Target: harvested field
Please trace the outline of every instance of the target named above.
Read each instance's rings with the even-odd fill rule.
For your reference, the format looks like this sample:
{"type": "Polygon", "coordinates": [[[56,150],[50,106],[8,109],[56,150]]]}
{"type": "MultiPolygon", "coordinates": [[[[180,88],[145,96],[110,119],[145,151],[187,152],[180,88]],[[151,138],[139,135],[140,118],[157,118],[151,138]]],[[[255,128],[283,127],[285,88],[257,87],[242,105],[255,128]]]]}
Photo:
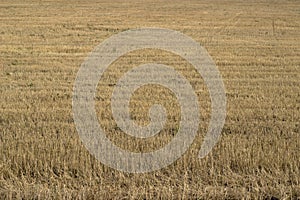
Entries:
{"type": "Polygon", "coordinates": [[[166,1],[134,0],[124,1],[50,0],[46,1],[30,0],[1,0],[0,7],[0,199],[219,199],[300,199],[300,32],[300,1],[284,1],[166,1]],[[167,88],[151,85],[139,89],[132,97],[131,108],[132,116],[140,126],[149,123],[148,110],[153,103],[162,103],[168,112],[168,120],[163,130],[155,138],[139,139],[129,136],[119,130],[113,119],[110,107],[110,99],[115,83],[126,71],[140,64],[152,62],[162,63],[173,67],[190,81],[199,99],[201,114],[201,122],[195,142],[184,155],[169,167],[151,173],[137,174],[124,173],[108,167],[96,160],[83,145],[76,130],[72,113],[72,98],[74,81],[81,64],[91,51],[100,43],[111,36],[120,32],[141,27],[156,27],[172,29],[186,34],[205,47],[215,62],[221,74],[226,88],[227,106],[227,118],[219,141],[207,157],[198,160],[198,152],[207,129],[211,111],[208,91],[201,77],[190,64],[180,57],[169,52],[151,49],[135,51],[123,56],[111,65],[104,75],[97,88],[96,107],[99,123],[107,133],[107,137],[120,147],[135,152],[148,152],[162,147],[170,141],[178,129],[180,110],[176,98],[167,88]]]}

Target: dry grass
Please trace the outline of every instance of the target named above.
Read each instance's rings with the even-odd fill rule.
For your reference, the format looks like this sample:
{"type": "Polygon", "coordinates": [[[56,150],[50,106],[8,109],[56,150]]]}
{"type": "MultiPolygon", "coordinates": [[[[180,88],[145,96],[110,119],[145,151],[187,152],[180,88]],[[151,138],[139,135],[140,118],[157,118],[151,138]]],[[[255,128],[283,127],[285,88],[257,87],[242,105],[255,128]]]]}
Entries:
{"type": "Polygon", "coordinates": [[[250,1],[145,1],[116,1],[112,3],[108,1],[37,1],[33,0],[17,1],[1,0],[0,5],[0,169],[0,199],[117,199],[124,198],[141,199],[145,198],[180,199],[194,198],[207,199],[269,199],[273,197],[284,199],[300,199],[300,116],[299,112],[300,106],[300,3],[296,1],[250,1]],[[179,112],[176,100],[168,90],[150,86],[137,91],[132,100],[132,114],[139,124],[148,123],[147,112],[148,106],[152,103],[158,101],[165,103],[169,112],[168,124],[154,141],[150,139],[143,141],[129,137],[119,131],[111,117],[108,98],[115,82],[122,73],[136,64],[154,61],[170,64],[189,79],[199,97],[202,119],[199,131],[199,136],[186,154],[166,169],[146,174],[130,174],[122,173],[102,165],[91,156],[82,144],[76,131],[72,116],[72,100],[73,84],[80,65],[91,50],[103,40],[116,33],[138,27],[159,27],[177,30],[189,35],[204,46],[215,60],[225,82],[228,105],[228,113],[222,137],[215,148],[206,158],[198,160],[197,156],[210,114],[208,94],[202,80],[185,61],[166,52],[150,51],[134,52],[121,58],[111,66],[98,88],[97,101],[97,110],[101,125],[107,130],[107,136],[120,146],[135,151],[148,151],[161,147],[169,141],[176,130],[179,112]]]}

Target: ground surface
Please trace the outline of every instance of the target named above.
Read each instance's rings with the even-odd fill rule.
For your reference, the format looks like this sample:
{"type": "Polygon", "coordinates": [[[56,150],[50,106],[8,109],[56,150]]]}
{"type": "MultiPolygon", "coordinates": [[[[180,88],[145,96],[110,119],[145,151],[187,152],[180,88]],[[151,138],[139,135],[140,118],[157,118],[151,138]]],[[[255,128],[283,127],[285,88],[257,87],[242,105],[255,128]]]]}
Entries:
{"type": "Polygon", "coordinates": [[[19,1],[1,0],[0,5],[0,181],[0,199],[84,199],[157,198],[168,199],[172,198],[229,199],[267,199],[273,197],[291,199],[300,199],[300,42],[300,1],[207,1],[105,1],[37,1],[31,0],[19,1]],[[161,147],[171,140],[178,127],[179,108],[175,98],[170,91],[160,87],[150,86],[143,88],[135,93],[132,99],[132,113],[138,124],[146,124],[149,120],[146,115],[150,104],[160,100],[166,107],[170,114],[165,128],[157,137],[143,141],[129,137],[120,131],[111,117],[109,97],[115,83],[122,74],[136,63],[159,62],[171,65],[189,79],[199,98],[202,119],[197,139],[183,157],[165,169],[145,174],[131,174],[123,173],[102,165],[84,147],[76,131],[72,115],[72,98],[73,86],[77,71],[84,59],[93,48],[111,35],[130,29],[142,27],[159,27],[177,30],[189,36],[206,48],[218,66],[225,84],[227,100],[227,116],[221,139],[209,155],[201,160],[197,157],[210,115],[209,97],[202,79],[184,60],[169,53],[156,50],[148,50],[133,52],[121,58],[110,67],[98,88],[96,108],[100,124],[107,132],[107,136],[118,145],[132,151],[150,151],[161,147]]]}

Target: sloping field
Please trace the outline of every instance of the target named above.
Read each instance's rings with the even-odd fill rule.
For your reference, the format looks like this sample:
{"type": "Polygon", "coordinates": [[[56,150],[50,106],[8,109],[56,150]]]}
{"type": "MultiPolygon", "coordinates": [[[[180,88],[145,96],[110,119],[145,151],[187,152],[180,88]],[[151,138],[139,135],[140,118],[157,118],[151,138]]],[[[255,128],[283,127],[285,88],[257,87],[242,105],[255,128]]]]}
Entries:
{"type": "Polygon", "coordinates": [[[0,199],[181,199],[277,199],[300,199],[300,30],[300,1],[170,1],[98,1],[76,0],[72,1],[60,0],[37,1],[33,0],[0,0],[0,199]],[[157,136],[143,140],[131,137],[120,131],[113,119],[110,107],[110,98],[115,84],[126,71],[140,64],[152,62],[162,63],[173,67],[189,80],[199,98],[201,113],[201,121],[197,138],[185,155],[168,167],[158,171],[142,174],[123,173],[103,165],[88,152],[80,140],[73,121],[72,108],[73,85],[81,63],[96,46],[107,38],[122,31],[142,27],[155,27],[172,29],[186,34],[205,47],[215,62],[222,76],[226,88],[227,106],[227,116],[220,140],[208,156],[199,160],[198,154],[203,138],[207,131],[210,114],[210,101],[207,89],[202,79],[191,65],[179,56],[160,50],[149,49],[132,52],[123,56],[111,65],[104,75],[97,88],[96,107],[99,123],[107,133],[107,137],[122,148],[137,152],[152,151],[167,144],[177,132],[180,110],[175,96],[167,89],[160,86],[149,85],[136,91],[132,97],[131,106],[132,117],[140,126],[149,123],[148,110],[153,103],[163,103],[168,113],[168,119],[165,127],[157,136]]]}

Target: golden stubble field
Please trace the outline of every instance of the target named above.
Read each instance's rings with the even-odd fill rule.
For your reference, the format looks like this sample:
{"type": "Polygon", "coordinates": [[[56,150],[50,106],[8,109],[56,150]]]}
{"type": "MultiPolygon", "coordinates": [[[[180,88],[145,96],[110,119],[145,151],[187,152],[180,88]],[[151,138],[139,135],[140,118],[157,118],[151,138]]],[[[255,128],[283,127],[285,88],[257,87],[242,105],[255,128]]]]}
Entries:
{"type": "Polygon", "coordinates": [[[32,0],[18,1],[1,0],[0,7],[0,199],[196,199],[300,199],[300,42],[300,1],[138,1],[36,1],[32,0]],[[168,119],[165,127],[157,136],[144,140],[133,138],[120,131],[113,120],[110,108],[110,98],[113,87],[122,74],[137,65],[150,62],[163,63],[173,67],[188,79],[198,95],[202,118],[197,137],[188,151],[177,161],[165,169],[145,174],[130,174],[120,172],[105,166],[95,159],[82,144],[75,128],[72,113],[72,93],[77,71],[84,59],[93,48],[107,38],[122,31],[141,27],[158,27],[176,30],[188,35],[205,47],[216,63],[221,74],[226,88],[227,106],[227,117],[221,138],[209,156],[199,160],[198,152],[207,129],[210,113],[210,102],[208,92],[201,77],[195,72],[194,68],[183,59],[171,53],[158,50],[143,50],[130,53],[122,57],[110,66],[99,84],[96,99],[96,108],[100,124],[107,133],[107,137],[119,146],[128,150],[138,152],[151,151],[162,147],[170,141],[178,129],[180,110],[175,97],[170,91],[163,87],[150,85],[140,89],[132,96],[131,106],[132,117],[139,125],[146,125],[149,121],[147,114],[150,106],[154,103],[162,103],[168,111],[168,119]]]}

